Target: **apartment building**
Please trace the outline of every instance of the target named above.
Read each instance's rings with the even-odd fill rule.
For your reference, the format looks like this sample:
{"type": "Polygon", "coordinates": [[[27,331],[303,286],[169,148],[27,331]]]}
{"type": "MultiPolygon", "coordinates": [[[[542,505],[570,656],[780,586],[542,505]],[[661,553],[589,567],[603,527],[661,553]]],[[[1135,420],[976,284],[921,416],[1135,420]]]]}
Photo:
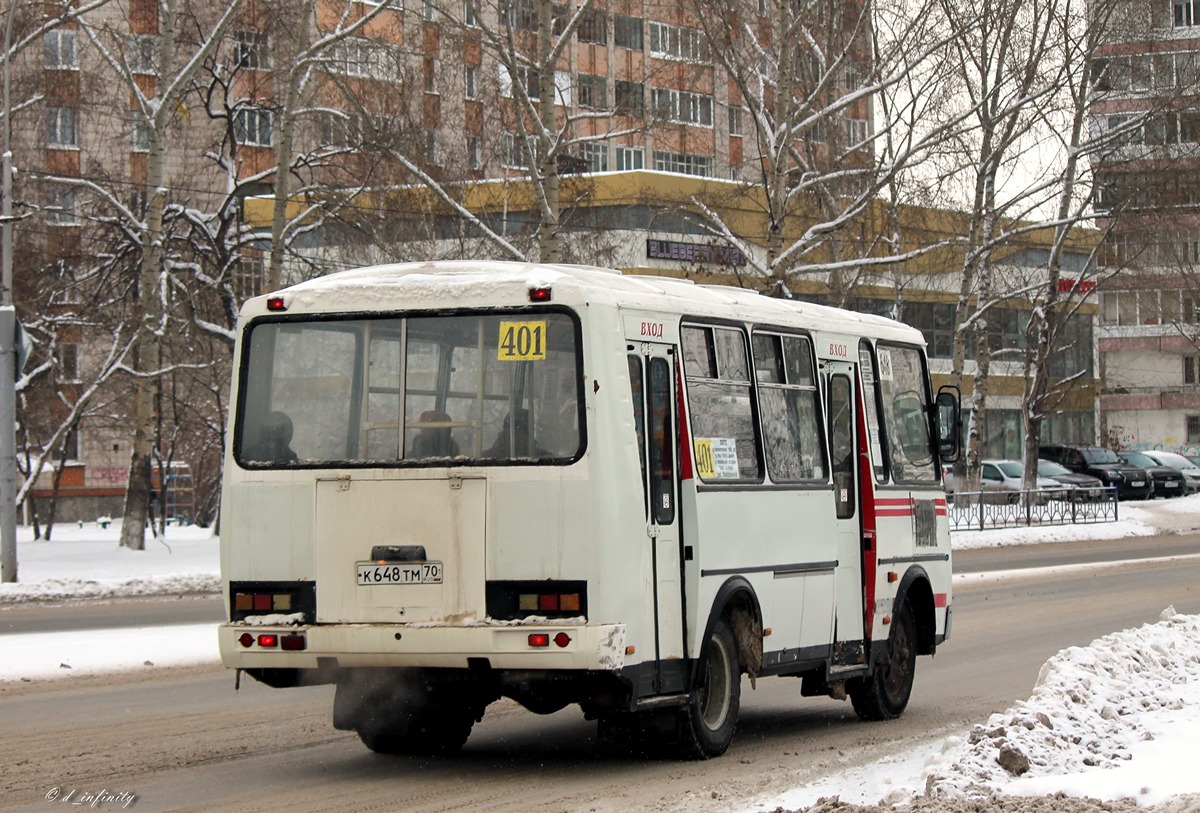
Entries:
{"type": "Polygon", "coordinates": [[[1200,450],[1200,385],[1196,363],[1200,333],[1200,284],[1200,110],[1195,106],[1200,77],[1200,5],[1189,0],[1160,0],[1133,4],[1127,19],[1139,21],[1113,33],[1092,68],[1097,92],[1093,122],[1094,131],[1112,138],[1112,147],[1092,162],[1097,180],[1097,225],[1107,231],[1099,291],[1102,303],[1097,338],[1102,382],[1100,435],[1102,442],[1125,448],[1159,448],[1192,452],[1200,450]]]}
{"type": "MultiPolygon", "coordinates": [[[[718,42],[703,30],[702,10],[716,6],[651,0],[597,0],[568,32],[575,5],[549,4],[549,41],[562,50],[552,64],[538,65],[539,30],[547,20],[539,0],[318,0],[312,18],[297,19],[297,7],[248,0],[176,100],[166,130],[153,132],[136,97],[160,94],[201,46],[224,10],[220,3],[178,2],[176,51],[162,74],[163,6],[156,0],[130,0],[105,5],[37,32],[66,13],[68,4],[22,4],[13,8],[14,41],[32,40],[12,57],[14,162],[17,169],[16,304],[23,319],[47,313],[71,314],[40,334],[33,359],[49,369],[25,390],[21,445],[49,457],[35,496],[58,499],[60,520],[119,514],[129,468],[128,378],[112,374],[80,416],[71,409],[93,386],[136,297],[136,234],[145,211],[154,144],[163,143],[168,219],[163,235],[173,272],[164,299],[212,329],[168,333],[170,361],[185,369],[208,366],[211,381],[164,379],[158,403],[161,427],[190,420],[197,433],[214,435],[212,418],[224,408],[216,382],[225,374],[220,331],[239,299],[258,291],[267,277],[260,243],[234,239],[243,225],[233,201],[270,191],[281,155],[289,164],[290,191],[327,205],[366,189],[398,188],[420,179],[448,183],[522,177],[552,149],[556,168],[565,175],[647,170],[697,177],[746,180],[759,179],[765,167],[739,78],[720,57],[740,47],[739,34],[718,42]],[[530,103],[551,71],[555,109],[548,137],[535,124],[545,105],[530,103]],[[205,274],[219,281],[198,295],[188,287],[205,274]]],[[[815,106],[858,89],[868,70],[869,35],[830,19],[830,43],[846,49],[836,71],[813,56],[789,68],[799,96],[815,106]]],[[[867,166],[870,155],[844,146],[862,142],[871,130],[870,99],[865,97],[812,125],[801,141],[811,156],[867,166]]],[[[200,506],[219,457],[220,434],[203,444],[162,437],[162,460],[190,465],[200,506]]],[[[739,0],[723,10],[756,30],[766,51],[779,44],[773,4],[739,0]]],[[[421,251],[422,217],[385,206],[370,214],[376,234],[386,227],[413,251],[421,251]]],[[[523,211],[506,211],[503,225],[515,239],[532,229],[537,202],[527,201],[523,211]]],[[[854,2],[839,7],[848,21],[858,18],[854,2]]],[[[356,224],[337,221],[344,234],[355,234],[356,224]]],[[[329,270],[309,265],[297,275],[329,270]]]]}

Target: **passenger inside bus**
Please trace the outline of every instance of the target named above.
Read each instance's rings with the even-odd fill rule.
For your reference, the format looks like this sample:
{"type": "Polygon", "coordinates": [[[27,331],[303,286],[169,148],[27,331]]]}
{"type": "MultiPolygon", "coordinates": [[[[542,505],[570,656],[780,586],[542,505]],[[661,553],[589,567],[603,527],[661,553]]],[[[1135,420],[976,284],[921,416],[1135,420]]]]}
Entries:
{"type": "Polygon", "coordinates": [[[246,460],[264,462],[294,462],[298,460],[298,456],[290,446],[293,434],[293,423],[288,415],[280,411],[272,411],[265,416],[259,427],[257,439],[246,446],[243,456],[246,460]]]}
{"type": "Polygon", "coordinates": [[[452,427],[445,425],[453,420],[447,413],[434,409],[422,412],[420,416],[417,435],[414,437],[410,455],[415,458],[436,457],[456,457],[459,453],[458,445],[451,436],[452,427]]]}
{"type": "Polygon", "coordinates": [[[551,455],[548,451],[539,447],[535,441],[531,442],[529,410],[519,407],[505,417],[500,431],[491,447],[483,451],[483,456],[491,458],[524,457],[540,457],[551,455]]]}

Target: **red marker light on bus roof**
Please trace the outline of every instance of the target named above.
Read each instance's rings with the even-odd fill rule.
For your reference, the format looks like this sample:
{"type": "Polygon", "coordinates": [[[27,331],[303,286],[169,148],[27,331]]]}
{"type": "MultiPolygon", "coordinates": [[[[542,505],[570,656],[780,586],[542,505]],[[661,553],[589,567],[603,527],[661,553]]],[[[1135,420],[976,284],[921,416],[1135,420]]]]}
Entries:
{"type": "Polygon", "coordinates": [[[283,296],[272,296],[267,299],[267,310],[275,312],[287,310],[287,305],[283,296]]]}
{"type": "Polygon", "coordinates": [[[538,303],[551,301],[551,290],[550,286],[538,286],[529,288],[528,295],[530,302],[538,303]]]}

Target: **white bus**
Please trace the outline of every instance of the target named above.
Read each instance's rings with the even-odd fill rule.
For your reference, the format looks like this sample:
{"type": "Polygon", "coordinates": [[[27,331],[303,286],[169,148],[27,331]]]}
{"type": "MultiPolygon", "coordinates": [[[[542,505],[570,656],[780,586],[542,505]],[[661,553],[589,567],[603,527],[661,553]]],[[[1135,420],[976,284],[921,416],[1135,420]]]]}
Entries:
{"type": "Polygon", "coordinates": [[[742,677],[801,676],[802,695],[849,696],[860,718],[886,720],[905,711],[918,654],[932,654],[951,631],[951,553],[939,459],[958,453],[957,394],[932,394],[921,333],[893,320],[726,288],[588,267],[487,262],[443,262],[384,266],[338,273],[250,300],[241,312],[222,505],[220,564],[230,620],[218,631],[223,662],[275,688],[335,682],[334,723],[380,753],[434,753],[458,750],[489,703],[505,696],[540,714],[577,702],[606,738],[633,745],[667,744],[700,759],[725,752],[738,718],[742,677]]]}

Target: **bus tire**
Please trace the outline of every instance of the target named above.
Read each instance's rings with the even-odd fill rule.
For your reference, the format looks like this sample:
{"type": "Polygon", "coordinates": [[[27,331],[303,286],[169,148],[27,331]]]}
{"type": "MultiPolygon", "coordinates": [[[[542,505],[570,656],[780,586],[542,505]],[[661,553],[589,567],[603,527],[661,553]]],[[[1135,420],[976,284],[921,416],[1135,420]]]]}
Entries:
{"type": "Polygon", "coordinates": [[[847,687],[854,710],[860,719],[871,721],[895,719],[903,713],[909,700],[914,682],[917,645],[916,626],[909,603],[905,601],[899,605],[893,614],[889,636],[889,651],[888,658],[877,663],[869,675],[849,682],[847,687]]]}
{"type": "Polygon", "coordinates": [[[688,706],[682,713],[681,737],[684,755],[695,759],[705,759],[723,754],[730,744],[736,727],[740,706],[741,667],[738,647],[727,618],[723,616],[715,622],[704,650],[700,666],[702,671],[698,685],[691,693],[688,706]]]}

